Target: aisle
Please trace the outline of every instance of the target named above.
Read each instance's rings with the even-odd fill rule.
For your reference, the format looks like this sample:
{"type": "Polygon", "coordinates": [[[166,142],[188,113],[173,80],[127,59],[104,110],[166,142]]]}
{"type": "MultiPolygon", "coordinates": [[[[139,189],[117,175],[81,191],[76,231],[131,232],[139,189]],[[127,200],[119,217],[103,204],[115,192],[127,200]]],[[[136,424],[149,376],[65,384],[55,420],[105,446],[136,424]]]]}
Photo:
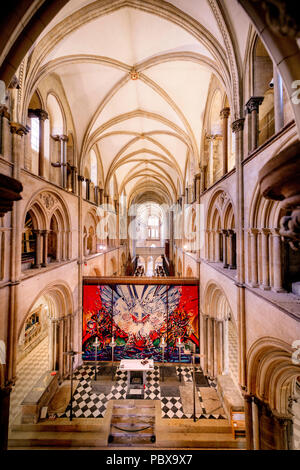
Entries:
{"type": "Polygon", "coordinates": [[[21,403],[30,390],[45,371],[47,371],[49,362],[48,357],[48,336],[40,342],[17,366],[17,377],[16,384],[12,391],[10,398],[10,424],[15,419],[21,410],[21,403]]]}

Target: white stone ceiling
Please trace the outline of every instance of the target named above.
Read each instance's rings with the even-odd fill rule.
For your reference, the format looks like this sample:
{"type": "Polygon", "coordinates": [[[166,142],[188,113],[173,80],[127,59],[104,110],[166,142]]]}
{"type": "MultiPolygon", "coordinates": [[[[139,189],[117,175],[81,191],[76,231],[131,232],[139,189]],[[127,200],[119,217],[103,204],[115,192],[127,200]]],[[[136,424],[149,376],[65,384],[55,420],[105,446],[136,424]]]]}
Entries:
{"type": "MultiPolygon", "coordinates": [[[[224,81],[220,88],[227,83],[222,70],[230,70],[223,23],[216,18],[215,0],[176,0],[166,2],[155,0],[97,1],[70,0],[49,25],[37,41],[35,54],[40,53],[39,66],[33,73],[56,73],[60,78],[69,103],[76,132],[77,146],[81,160],[94,146],[100,155],[107,189],[111,176],[116,175],[119,193],[123,188],[128,196],[138,185],[160,183],[175,201],[181,195],[177,193],[178,180],[183,191],[187,159],[192,158],[196,169],[199,161],[204,113],[212,70],[220,73],[219,79],[224,81]],[[130,72],[137,69],[139,79],[133,80],[130,72]]],[[[235,0],[226,0],[222,2],[226,17],[232,28],[231,36],[239,34],[241,49],[236,55],[243,53],[249,28],[248,21],[235,0]],[[238,32],[239,24],[243,29],[238,32]]]]}

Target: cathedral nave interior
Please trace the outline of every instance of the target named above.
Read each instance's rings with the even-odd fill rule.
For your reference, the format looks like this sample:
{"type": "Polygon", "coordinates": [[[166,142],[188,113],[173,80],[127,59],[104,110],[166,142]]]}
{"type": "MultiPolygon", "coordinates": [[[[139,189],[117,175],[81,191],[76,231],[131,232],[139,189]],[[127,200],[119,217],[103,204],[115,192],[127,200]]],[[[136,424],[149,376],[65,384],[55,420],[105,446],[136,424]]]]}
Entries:
{"type": "Polygon", "coordinates": [[[299,151],[300,112],[298,95],[300,27],[292,7],[285,1],[254,2],[249,0],[112,0],[54,0],[7,5],[1,20],[0,65],[0,300],[2,307],[0,330],[1,449],[75,448],[104,449],[111,448],[293,450],[300,450],[300,336],[299,151]]]}

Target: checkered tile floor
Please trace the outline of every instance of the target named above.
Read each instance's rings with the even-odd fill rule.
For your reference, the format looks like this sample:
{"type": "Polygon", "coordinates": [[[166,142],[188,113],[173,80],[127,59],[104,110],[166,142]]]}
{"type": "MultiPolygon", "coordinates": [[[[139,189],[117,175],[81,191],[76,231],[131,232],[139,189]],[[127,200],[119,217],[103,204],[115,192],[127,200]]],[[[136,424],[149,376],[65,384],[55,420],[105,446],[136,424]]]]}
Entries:
{"type": "MultiPolygon", "coordinates": [[[[127,372],[117,369],[115,383],[112,387],[110,393],[106,395],[93,392],[90,381],[94,379],[94,367],[89,365],[83,365],[74,372],[74,379],[79,380],[79,384],[76,389],[73,396],[73,417],[80,418],[95,418],[104,416],[108,402],[112,399],[117,400],[126,399],[127,389],[127,372]]],[[[174,397],[161,397],[159,377],[159,369],[156,365],[154,370],[147,373],[147,383],[144,392],[144,399],[155,400],[161,400],[162,418],[192,418],[193,414],[184,414],[180,396],[174,397]]],[[[198,394],[202,412],[196,416],[199,419],[225,419],[224,415],[215,415],[207,414],[203,404],[199,388],[197,387],[198,394]]],[[[182,385],[185,382],[192,382],[191,368],[184,366],[182,369],[182,385]]],[[[60,417],[70,417],[70,403],[65,412],[56,416],[60,417]]],[[[209,380],[209,385],[216,389],[216,382],[209,380]]],[[[176,367],[177,376],[180,368],[176,367]]]]}

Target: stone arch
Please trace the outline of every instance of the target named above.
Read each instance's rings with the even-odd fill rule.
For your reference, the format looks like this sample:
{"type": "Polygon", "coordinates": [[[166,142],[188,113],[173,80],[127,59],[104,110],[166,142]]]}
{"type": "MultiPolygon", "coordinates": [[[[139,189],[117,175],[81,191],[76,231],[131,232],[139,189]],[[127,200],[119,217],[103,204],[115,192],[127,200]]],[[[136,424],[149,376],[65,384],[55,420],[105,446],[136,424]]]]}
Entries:
{"type": "Polygon", "coordinates": [[[218,188],[211,197],[208,204],[206,222],[206,245],[207,249],[206,256],[208,260],[219,263],[222,262],[224,268],[236,269],[236,237],[235,222],[234,205],[232,199],[225,190],[218,188]]]}
{"type": "Polygon", "coordinates": [[[18,350],[17,379],[15,387],[12,394],[10,415],[12,422],[20,410],[19,406],[23,399],[45,372],[53,370],[56,370],[61,378],[65,377],[69,374],[70,368],[70,359],[62,353],[70,349],[73,342],[73,323],[74,305],[72,292],[68,284],[64,281],[59,280],[47,285],[37,294],[31,304],[21,316],[17,332],[18,350]],[[26,374],[26,363],[39,361],[39,367],[30,370],[30,374],[26,374]],[[38,320],[33,324],[33,328],[25,328],[32,315],[39,316],[38,320]]]}
{"type": "Polygon", "coordinates": [[[300,371],[300,365],[296,362],[292,360],[293,349],[291,345],[283,341],[273,337],[262,337],[252,344],[247,355],[247,391],[252,398],[250,403],[253,409],[248,410],[256,415],[256,419],[253,423],[256,449],[269,450],[288,449],[293,448],[292,440],[293,434],[292,430],[294,425],[299,422],[300,416],[294,414],[295,408],[291,405],[294,398],[294,392],[296,384],[299,383],[300,371]]]}
{"type": "Polygon", "coordinates": [[[291,359],[293,352],[292,346],[276,338],[270,337],[263,337],[252,344],[248,352],[247,359],[247,384],[248,392],[256,396],[260,399],[269,404],[271,410],[283,415],[289,415],[289,404],[288,399],[292,394],[293,386],[293,382],[300,374],[300,366],[293,363],[291,359]]]}
{"type": "Polygon", "coordinates": [[[202,352],[205,356],[202,361],[202,365],[205,375],[216,377],[222,374],[229,375],[236,384],[238,383],[238,342],[237,329],[231,307],[230,303],[222,287],[211,280],[206,286],[203,297],[203,311],[201,312],[202,348],[202,352]]]}
{"type": "Polygon", "coordinates": [[[300,267],[300,254],[292,249],[286,241],[281,239],[280,232],[281,221],[288,213],[288,211],[283,211],[279,201],[269,200],[261,195],[259,185],[257,185],[254,191],[249,212],[247,246],[248,257],[251,262],[248,265],[248,283],[253,287],[260,287],[265,290],[273,290],[276,292],[291,291],[293,283],[300,281],[299,273],[300,267]]]}

